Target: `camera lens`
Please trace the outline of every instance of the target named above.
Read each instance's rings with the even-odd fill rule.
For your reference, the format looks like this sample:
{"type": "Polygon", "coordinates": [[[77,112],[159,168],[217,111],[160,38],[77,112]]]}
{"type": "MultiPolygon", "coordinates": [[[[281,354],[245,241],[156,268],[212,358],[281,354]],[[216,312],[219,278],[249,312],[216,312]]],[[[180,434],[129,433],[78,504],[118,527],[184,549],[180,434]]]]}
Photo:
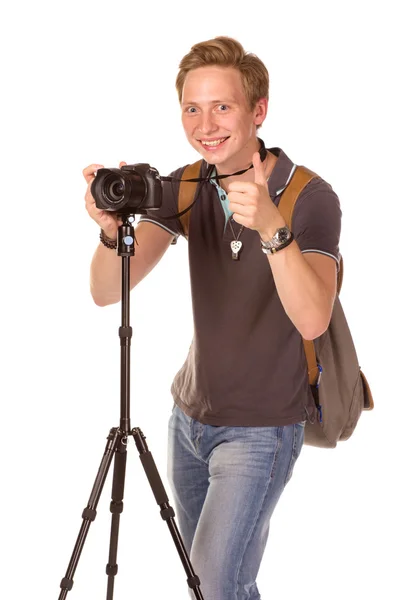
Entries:
{"type": "Polygon", "coordinates": [[[122,201],[124,197],[125,189],[125,183],[123,178],[119,177],[114,174],[112,174],[105,178],[103,189],[103,193],[108,202],[113,203],[118,203],[122,201]]]}

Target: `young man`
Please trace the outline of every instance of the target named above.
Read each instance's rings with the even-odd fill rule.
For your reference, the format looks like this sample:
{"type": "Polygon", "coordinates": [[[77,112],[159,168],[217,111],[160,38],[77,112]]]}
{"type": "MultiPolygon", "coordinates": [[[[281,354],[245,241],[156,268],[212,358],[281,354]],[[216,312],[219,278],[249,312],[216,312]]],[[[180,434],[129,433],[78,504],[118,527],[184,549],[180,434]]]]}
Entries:
{"type": "MultiPolygon", "coordinates": [[[[308,184],[297,201],[290,233],[278,210],[279,200],[296,167],[280,148],[269,148],[262,163],[259,152],[265,145],[256,135],[268,112],[268,71],[256,56],[245,53],[239,42],[222,36],[194,46],[181,62],[176,84],[182,109],[182,123],[189,142],[203,158],[201,177],[207,179],[190,214],[189,253],[194,321],[194,338],[187,360],[173,381],[172,392],[175,403],[169,425],[169,477],[184,543],[200,580],[205,600],[259,599],[256,579],[267,540],[271,515],[281,494],[289,480],[303,444],[305,420],[315,418],[315,406],[309,387],[302,337],[313,340],[328,328],[336,291],[341,213],[338,199],[331,186],[318,177],[308,184]],[[262,246],[269,242],[278,249],[273,255],[262,246]],[[246,172],[219,180],[220,175],[234,174],[247,168],[246,172]]],[[[178,213],[178,181],[163,185],[163,205],[157,215],[143,216],[135,229],[139,245],[131,269],[132,288],[156,265],[174,238],[184,233],[179,219],[164,219],[178,213]]],[[[94,255],[91,268],[91,290],[95,303],[103,306],[120,300],[120,264],[115,252],[100,244],[94,255]]],[[[116,240],[118,224],[114,216],[96,209],[89,187],[99,165],[92,165],[83,170],[88,185],[86,208],[109,239],[116,240]]],[[[172,174],[179,180],[183,174],[183,167],[172,174]]]]}

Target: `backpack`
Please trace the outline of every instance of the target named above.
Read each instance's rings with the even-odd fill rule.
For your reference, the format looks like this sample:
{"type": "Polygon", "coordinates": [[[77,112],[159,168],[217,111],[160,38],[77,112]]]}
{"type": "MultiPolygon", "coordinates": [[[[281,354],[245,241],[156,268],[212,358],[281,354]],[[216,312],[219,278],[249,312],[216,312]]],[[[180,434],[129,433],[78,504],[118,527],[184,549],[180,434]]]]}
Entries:
{"type": "MultiPolygon", "coordinates": [[[[374,403],[369,384],[360,367],[352,338],[339,298],[343,277],[343,260],[341,256],[337,282],[337,291],[330,323],[326,332],[314,340],[303,340],[305,354],[307,359],[309,383],[317,409],[318,418],[314,422],[306,421],[304,443],[312,446],[330,448],[336,447],[338,441],[347,440],[352,434],[363,410],[373,410],[374,403]]],[[[303,166],[297,166],[294,173],[279,202],[278,209],[291,230],[292,218],[295,204],[302,190],[317,174],[303,166]]],[[[184,211],[193,201],[197,186],[195,182],[189,182],[179,188],[178,213],[184,211]]],[[[200,177],[201,160],[185,168],[181,179],[190,179],[200,177]]],[[[190,210],[179,218],[186,238],[188,238],[190,210]]]]}

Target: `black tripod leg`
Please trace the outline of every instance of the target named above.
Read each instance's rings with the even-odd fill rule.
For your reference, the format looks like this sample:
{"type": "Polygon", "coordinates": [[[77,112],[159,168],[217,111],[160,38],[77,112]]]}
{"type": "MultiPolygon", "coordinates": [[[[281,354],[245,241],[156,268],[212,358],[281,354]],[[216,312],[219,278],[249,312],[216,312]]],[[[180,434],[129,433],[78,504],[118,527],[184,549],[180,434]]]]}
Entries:
{"type": "Polygon", "coordinates": [[[176,547],[187,576],[187,581],[189,588],[191,588],[197,600],[203,600],[203,596],[200,589],[200,579],[195,573],[191,564],[180,534],[174,519],[175,515],[173,508],[169,504],[168,498],[151,453],[148,449],[143,432],[138,428],[132,429],[132,434],[139,452],[141,461],[157,503],[161,509],[160,513],[162,518],[167,524],[176,547]]]}
{"type": "Polygon", "coordinates": [[[107,594],[107,600],[112,600],[114,591],[114,580],[118,571],[117,558],[118,541],[120,516],[123,510],[123,502],[125,478],[127,451],[127,447],[122,438],[115,454],[112,494],[112,500],[110,506],[110,510],[112,514],[111,533],[110,539],[109,560],[106,569],[106,574],[108,575],[107,594]]]}
{"type": "Polygon", "coordinates": [[[67,571],[65,576],[62,580],[60,585],[61,589],[59,600],[65,600],[67,593],[73,588],[73,577],[91,524],[94,520],[96,516],[96,510],[111,462],[114,456],[115,450],[121,439],[120,429],[112,428],[109,433],[105,450],[87,506],[84,510],[82,516],[83,520],[67,571]]]}

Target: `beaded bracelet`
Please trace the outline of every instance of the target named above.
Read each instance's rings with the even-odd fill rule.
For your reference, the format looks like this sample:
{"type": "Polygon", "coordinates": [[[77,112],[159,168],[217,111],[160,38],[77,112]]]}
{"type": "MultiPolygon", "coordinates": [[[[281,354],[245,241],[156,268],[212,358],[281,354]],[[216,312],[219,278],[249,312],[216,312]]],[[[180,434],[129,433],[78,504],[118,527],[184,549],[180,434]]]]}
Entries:
{"type": "Polygon", "coordinates": [[[100,240],[104,246],[110,249],[116,249],[117,247],[117,241],[115,240],[113,240],[107,237],[102,229],[101,228],[100,236],[99,234],[100,240]]]}

